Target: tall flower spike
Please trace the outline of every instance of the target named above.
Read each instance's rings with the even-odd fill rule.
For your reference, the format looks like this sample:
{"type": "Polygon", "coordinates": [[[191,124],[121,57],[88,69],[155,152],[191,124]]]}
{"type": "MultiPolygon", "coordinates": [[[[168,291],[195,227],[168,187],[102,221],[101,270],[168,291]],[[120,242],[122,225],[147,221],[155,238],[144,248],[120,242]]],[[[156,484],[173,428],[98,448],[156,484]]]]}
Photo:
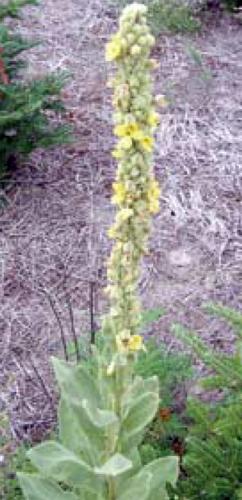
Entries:
{"type": "Polygon", "coordinates": [[[118,207],[115,222],[108,232],[109,237],[115,240],[108,266],[108,273],[109,283],[107,289],[111,304],[111,313],[105,321],[112,333],[114,340],[110,354],[110,361],[112,368],[109,372],[114,373],[114,358],[118,366],[118,358],[117,353],[122,353],[122,364],[125,356],[135,359],[136,352],[143,348],[143,342],[139,334],[140,315],[137,294],[137,283],[140,260],[146,251],[150,225],[151,215],[159,211],[159,186],[154,177],[152,165],[152,153],[154,141],[154,132],[159,120],[155,107],[155,102],[152,96],[152,79],[149,72],[155,64],[150,57],[151,48],[154,44],[154,39],[149,30],[146,20],[147,7],[143,5],[136,3],[125,8],[120,19],[119,30],[111,39],[106,48],[106,60],[116,62],[117,72],[110,82],[113,89],[114,121],[114,134],[117,139],[113,155],[118,161],[116,179],[113,185],[112,203],[118,207]]]}
{"type": "Polygon", "coordinates": [[[159,407],[159,386],[157,377],[142,378],[134,375],[134,362],[139,351],[144,350],[143,339],[139,332],[139,304],[136,294],[140,260],[146,248],[151,215],[158,210],[159,189],[152,170],[153,131],[156,119],[151,92],[152,84],[149,72],[151,66],[149,56],[154,41],[148,30],[145,17],[146,7],[136,4],[126,8],[121,18],[119,31],[113,38],[107,49],[107,59],[117,62],[118,67],[114,89],[115,117],[115,129],[119,162],[112,202],[118,206],[115,222],[108,235],[115,241],[109,261],[108,270],[109,283],[107,289],[111,304],[109,315],[104,319],[102,327],[102,341],[95,346],[93,360],[88,369],[80,363],[77,367],[54,358],[53,363],[61,394],[61,399],[58,412],[59,418],[60,440],[56,442],[52,440],[40,444],[28,453],[37,473],[31,474],[20,473],[19,477],[26,499],[41,500],[54,498],[76,500],[98,499],[109,500],[124,500],[142,498],[148,500],[169,498],[165,483],[170,483],[174,487],[178,477],[178,458],[174,456],[162,457],[142,467],[139,449],[146,426],[154,419],[159,407]]]}

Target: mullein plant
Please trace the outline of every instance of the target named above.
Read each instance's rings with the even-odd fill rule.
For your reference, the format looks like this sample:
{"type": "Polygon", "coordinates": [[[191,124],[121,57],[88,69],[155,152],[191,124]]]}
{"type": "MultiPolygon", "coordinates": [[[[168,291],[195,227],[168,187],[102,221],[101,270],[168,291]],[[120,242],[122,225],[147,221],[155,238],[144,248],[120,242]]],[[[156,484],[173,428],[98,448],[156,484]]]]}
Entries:
{"type": "Polygon", "coordinates": [[[138,449],[143,437],[145,428],[157,413],[159,402],[158,379],[154,377],[144,379],[134,375],[135,362],[140,351],[145,348],[140,333],[140,309],[136,291],[141,257],[148,251],[147,247],[151,218],[159,209],[159,188],[152,169],[152,154],[155,128],[159,122],[155,109],[150,72],[155,63],[149,58],[154,41],[146,22],[146,6],[133,4],[125,8],[120,19],[119,30],[111,39],[106,48],[106,60],[117,64],[117,72],[108,84],[113,88],[114,130],[117,140],[113,155],[118,161],[117,177],[114,183],[112,202],[118,207],[115,222],[109,231],[109,236],[115,241],[108,264],[108,285],[106,291],[110,299],[110,311],[103,321],[101,338],[93,353],[96,370],[88,371],[83,365],[72,366],[54,358],[53,364],[61,395],[58,414],[59,440],[43,442],[27,453],[36,470],[35,474],[19,474],[20,483],[26,498],[30,500],[130,500],[161,500],[169,498],[167,491],[168,482],[174,486],[178,475],[178,462],[175,456],[160,458],[147,465],[142,465],[138,449]]]}

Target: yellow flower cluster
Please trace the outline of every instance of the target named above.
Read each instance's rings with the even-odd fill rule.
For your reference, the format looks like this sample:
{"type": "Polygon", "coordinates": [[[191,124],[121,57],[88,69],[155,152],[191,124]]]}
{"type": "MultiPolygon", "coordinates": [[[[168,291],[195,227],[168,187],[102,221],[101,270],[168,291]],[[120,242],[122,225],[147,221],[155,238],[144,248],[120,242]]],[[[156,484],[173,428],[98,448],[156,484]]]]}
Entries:
{"type": "Polygon", "coordinates": [[[117,182],[113,183],[113,189],[114,193],[112,197],[112,202],[117,205],[122,205],[126,198],[127,192],[124,184],[120,182],[117,182]]]}
{"type": "Polygon", "coordinates": [[[112,40],[107,44],[106,49],[106,61],[109,62],[110,62],[118,58],[121,54],[122,50],[122,46],[120,37],[117,35],[112,38],[112,40]]]}
{"type": "MultiPolygon", "coordinates": [[[[154,142],[153,138],[145,134],[140,127],[140,125],[136,123],[132,123],[126,124],[117,125],[114,129],[114,134],[123,139],[119,144],[119,149],[130,149],[133,145],[132,140],[137,142],[147,151],[151,151],[153,147],[153,142],[154,142]]],[[[156,116],[155,112],[148,117],[148,122],[152,127],[156,126],[157,122],[156,116]]]]}
{"type": "Polygon", "coordinates": [[[144,349],[143,339],[142,336],[138,335],[134,335],[130,336],[129,332],[123,332],[123,336],[122,334],[117,336],[116,338],[116,342],[117,348],[120,353],[126,353],[126,354],[130,353],[134,353],[144,349]]]}
{"type": "Polygon", "coordinates": [[[139,4],[133,4],[125,8],[120,19],[119,31],[112,37],[106,48],[106,60],[115,62],[117,66],[117,72],[109,83],[113,90],[114,120],[114,134],[117,140],[113,153],[113,157],[118,160],[118,165],[116,179],[113,185],[112,203],[118,206],[115,222],[108,232],[109,237],[115,240],[108,266],[108,285],[106,290],[111,302],[111,310],[105,324],[112,333],[112,354],[109,365],[109,374],[114,374],[118,356],[122,356],[122,365],[126,356],[133,357],[144,347],[142,337],[138,334],[140,322],[140,308],[136,292],[139,270],[139,263],[147,248],[148,239],[151,216],[159,211],[159,198],[160,192],[158,183],[155,179],[152,166],[152,154],[154,143],[154,132],[159,122],[159,117],[155,107],[155,100],[152,96],[152,80],[149,69],[154,66],[154,61],[150,59],[150,52],[155,40],[148,29],[146,17],[147,8],[139,4]]]}

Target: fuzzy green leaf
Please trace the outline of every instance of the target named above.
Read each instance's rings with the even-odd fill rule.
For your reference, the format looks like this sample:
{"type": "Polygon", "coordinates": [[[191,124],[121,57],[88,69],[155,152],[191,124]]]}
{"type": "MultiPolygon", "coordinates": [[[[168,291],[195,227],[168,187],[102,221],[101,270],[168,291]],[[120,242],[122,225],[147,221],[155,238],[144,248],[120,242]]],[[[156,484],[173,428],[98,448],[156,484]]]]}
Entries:
{"type": "MultiPolygon", "coordinates": [[[[69,411],[76,421],[78,426],[79,424],[82,433],[86,436],[86,440],[90,443],[92,450],[92,455],[97,455],[97,460],[105,445],[105,432],[102,431],[107,430],[105,426],[103,427],[95,425],[95,420],[94,415],[97,411],[97,407],[93,406],[87,408],[86,400],[79,400],[75,399],[70,401],[68,398],[62,398],[65,402],[65,407],[68,408],[69,406],[69,411]]],[[[110,425],[110,421],[106,420],[107,426],[110,425]]],[[[114,431],[115,429],[116,423],[114,424],[114,431]]]]}
{"type": "Polygon", "coordinates": [[[111,457],[104,465],[100,467],[96,467],[95,470],[96,474],[109,477],[114,477],[118,476],[131,469],[132,467],[132,462],[125,457],[124,455],[117,453],[111,457]]]}
{"type": "Polygon", "coordinates": [[[120,484],[120,491],[117,497],[117,500],[148,500],[151,488],[152,474],[147,472],[142,475],[138,474],[130,478],[125,482],[120,484]]]}
{"type": "Polygon", "coordinates": [[[101,407],[101,399],[97,388],[94,380],[88,372],[82,365],[74,366],[70,365],[63,361],[56,358],[52,358],[52,361],[55,373],[56,378],[61,391],[61,393],[66,400],[76,402],[85,399],[91,402],[94,406],[101,407]]]}
{"type": "Polygon", "coordinates": [[[52,481],[42,477],[36,474],[17,473],[17,474],[21,488],[27,500],[74,500],[78,500],[78,497],[72,493],[68,492],[64,492],[56,483],[52,481]]]}
{"type": "Polygon", "coordinates": [[[142,438],[142,434],[144,429],[148,423],[152,421],[157,411],[159,403],[159,394],[152,392],[145,392],[135,399],[132,404],[130,404],[129,408],[126,408],[125,414],[122,421],[121,434],[121,438],[124,449],[129,449],[133,447],[133,446],[137,446],[142,438]]]}
{"type": "Polygon", "coordinates": [[[178,478],[179,470],[178,461],[178,457],[174,456],[169,456],[160,458],[148,464],[144,467],[140,473],[140,475],[148,472],[152,474],[152,485],[149,500],[154,500],[157,498],[162,498],[156,495],[160,492],[165,492],[167,482],[174,487],[178,478]]]}
{"type": "Polygon", "coordinates": [[[61,399],[59,406],[58,414],[59,430],[59,434],[61,443],[67,448],[77,454],[85,461],[90,465],[94,466],[98,457],[96,448],[93,447],[88,436],[81,425],[76,412],[71,405],[67,404],[66,400],[61,399]]]}
{"type": "Polygon", "coordinates": [[[118,424],[119,420],[116,414],[113,412],[105,410],[100,410],[99,408],[91,407],[87,400],[83,400],[82,402],[82,406],[91,422],[94,426],[101,429],[107,427],[111,425],[118,424]]]}
{"type": "Polygon", "coordinates": [[[57,481],[60,481],[78,487],[88,487],[95,491],[100,491],[101,483],[90,466],[73,453],[55,441],[46,441],[28,451],[27,455],[36,468],[44,475],[57,481]]]}
{"type": "Polygon", "coordinates": [[[159,394],[159,384],[158,377],[154,376],[144,379],[137,375],[134,379],[133,383],[129,385],[123,397],[122,405],[124,414],[128,413],[130,406],[132,406],[136,398],[139,398],[141,394],[150,393],[154,393],[159,394]]]}

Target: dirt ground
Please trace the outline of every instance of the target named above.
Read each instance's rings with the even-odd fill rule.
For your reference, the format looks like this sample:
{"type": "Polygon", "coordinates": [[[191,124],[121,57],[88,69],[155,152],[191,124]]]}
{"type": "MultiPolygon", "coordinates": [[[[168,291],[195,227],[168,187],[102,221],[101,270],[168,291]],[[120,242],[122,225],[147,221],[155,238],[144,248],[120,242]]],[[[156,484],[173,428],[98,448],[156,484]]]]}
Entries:
{"type": "MultiPolygon", "coordinates": [[[[39,8],[27,6],[23,19],[18,22],[19,28],[26,37],[41,39],[43,43],[30,51],[27,78],[43,76],[47,71],[67,70],[72,74],[63,95],[67,110],[65,119],[74,126],[75,138],[74,144],[46,152],[37,151],[16,174],[5,195],[7,204],[0,214],[0,353],[0,409],[9,411],[12,435],[17,439],[28,438],[37,439],[53,420],[55,399],[49,362],[50,356],[62,352],[61,333],[71,340],[74,331],[86,340],[90,330],[90,289],[94,289],[93,298],[96,323],[104,309],[102,290],[105,281],[105,263],[109,250],[106,230],[114,216],[109,200],[116,167],[109,153],[112,145],[110,94],[106,87],[107,70],[104,61],[104,46],[109,35],[115,28],[117,11],[104,1],[62,0],[45,0],[39,8]]],[[[162,187],[161,210],[154,222],[150,254],[143,264],[140,290],[145,308],[163,306],[167,315],[147,330],[147,335],[155,335],[173,348],[177,345],[169,330],[174,320],[194,329],[209,343],[219,349],[230,351],[233,345],[233,335],[229,329],[213,318],[209,318],[202,309],[202,304],[213,301],[241,309],[242,295],[242,169],[241,164],[242,140],[242,28],[236,20],[226,15],[220,16],[206,24],[201,33],[192,36],[160,35],[154,55],[161,62],[155,78],[156,91],[166,95],[170,104],[161,111],[161,123],[158,131],[155,155],[155,168],[162,187]]]]}

